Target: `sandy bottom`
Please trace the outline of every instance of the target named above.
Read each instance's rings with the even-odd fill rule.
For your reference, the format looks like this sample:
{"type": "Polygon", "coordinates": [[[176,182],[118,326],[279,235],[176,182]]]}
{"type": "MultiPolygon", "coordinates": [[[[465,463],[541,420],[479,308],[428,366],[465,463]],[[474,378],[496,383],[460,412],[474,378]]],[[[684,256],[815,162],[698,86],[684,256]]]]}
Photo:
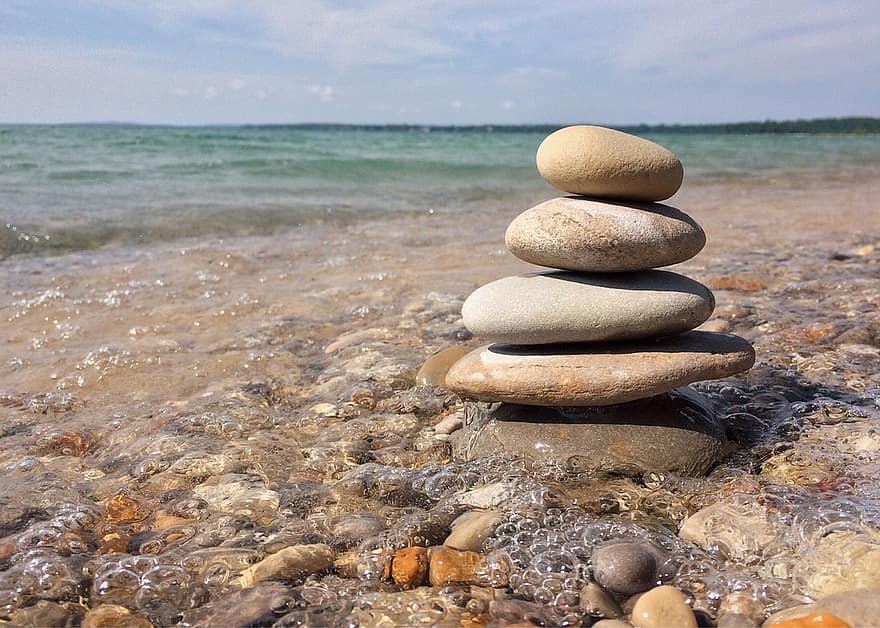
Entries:
{"type": "MultiPolygon", "coordinates": [[[[759,362],[750,375],[696,387],[713,400],[745,448],[703,481],[662,476],[632,480],[586,476],[504,460],[451,462],[448,443],[432,426],[461,409],[459,399],[414,385],[415,371],[433,351],[457,344],[476,345],[457,316],[462,301],[474,287],[504,275],[535,270],[512,257],[502,244],[505,225],[528,204],[504,212],[428,213],[338,226],[316,224],[278,236],[94,251],[49,258],[5,259],[0,306],[4,342],[0,346],[0,615],[9,616],[45,598],[76,616],[104,602],[120,604],[160,625],[226,619],[264,624],[329,623],[409,622],[416,607],[433,623],[543,617],[547,623],[590,623],[570,595],[592,577],[588,549],[605,540],[624,536],[666,546],[670,561],[658,578],[685,590],[693,607],[716,619],[734,590],[749,599],[755,620],[786,606],[854,585],[880,586],[861,573],[841,573],[832,558],[861,543],[873,552],[880,540],[880,490],[875,486],[880,438],[875,432],[880,392],[880,221],[877,178],[841,175],[825,178],[693,184],[668,202],[694,215],[710,239],[701,255],[675,269],[713,287],[718,305],[714,327],[739,334],[755,343],[759,362]],[[507,523],[483,545],[484,554],[508,571],[505,579],[401,593],[382,577],[382,566],[398,548],[442,543],[453,517],[473,505],[460,496],[479,486],[507,486],[506,498],[492,503],[507,523]],[[739,514],[766,521],[766,534],[734,548],[682,540],[675,535],[684,517],[721,499],[739,514]],[[350,566],[285,577],[242,590],[236,579],[247,566],[287,545],[325,543],[350,566]],[[569,553],[541,576],[573,574],[550,599],[522,578],[550,538],[569,553]],[[853,538],[830,548],[826,527],[844,512],[853,538]],[[378,518],[372,527],[347,525],[367,513],[378,518]]],[[[726,523],[708,536],[728,537],[726,523]]]]}

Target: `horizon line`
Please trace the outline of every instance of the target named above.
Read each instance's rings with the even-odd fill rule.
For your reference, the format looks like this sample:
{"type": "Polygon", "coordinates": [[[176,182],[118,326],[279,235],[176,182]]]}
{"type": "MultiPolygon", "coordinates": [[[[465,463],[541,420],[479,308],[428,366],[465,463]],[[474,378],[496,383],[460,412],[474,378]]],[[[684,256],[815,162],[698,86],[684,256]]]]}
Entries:
{"type": "Polygon", "coordinates": [[[124,121],[114,121],[18,122],[0,122],[0,126],[117,126],[167,128],[296,128],[323,127],[350,128],[448,129],[484,129],[497,128],[504,129],[527,128],[545,129],[587,124],[616,129],[637,129],[721,127],[755,125],[794,124],[813,124],[823,122],[880,122],[880,117],[872,116],[844,116],[837,117],[801,118],[746,120],[731,122],[710,122],[688,123],[679,122],[643,123],[645,122],[617,124],[579,121],[563,123],[539,122],[505,123],[493,123],[489,122],[464,124],[444,123],[397,122],[393,123],[373,122],[231,122],[205,123],[176,123],[124,121]]]}

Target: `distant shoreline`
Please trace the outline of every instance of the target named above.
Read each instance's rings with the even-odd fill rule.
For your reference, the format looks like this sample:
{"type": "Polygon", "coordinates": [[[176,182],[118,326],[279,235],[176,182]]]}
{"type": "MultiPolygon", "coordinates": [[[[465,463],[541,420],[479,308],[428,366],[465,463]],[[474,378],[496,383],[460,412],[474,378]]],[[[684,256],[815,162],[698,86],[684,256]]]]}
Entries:
{"type": "MultiPolygon", "coordinates": [[[[864,134],[880,134],[880,118],[872,117],[801,119],[777,121],[773,120],[726,123],[691,124],[655,124],[603,125],[626,132],[640,134],[864,134]]],[[[573,123],[557,124],[494,124],[460,125],[312,123],[232,124],[183,125],[163,124],[144,124],[133,122],[83,122],[79,123],[44,123],[12,124],[0,123],[0,127],[48,126],[55,127],[125,127],[160,128],[212,128],[262,130],[318,130],[322,131],[343,130],[422,132],[496,132],[548,133],[573,123]]],[[[595,121],[588,124],[602,124],[595,121]]]]}

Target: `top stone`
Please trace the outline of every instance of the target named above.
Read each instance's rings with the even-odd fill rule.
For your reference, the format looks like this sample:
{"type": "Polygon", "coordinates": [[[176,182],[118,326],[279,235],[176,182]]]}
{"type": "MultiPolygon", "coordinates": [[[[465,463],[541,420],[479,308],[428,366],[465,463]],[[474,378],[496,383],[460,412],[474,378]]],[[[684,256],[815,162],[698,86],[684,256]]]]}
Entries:
{"type": "Polygon", "coordinates": [[[572,126],[560,129],[549,135],[539,146],[536,158],[537,168],[544,179],[553,186],[568,193],[601,198],[644,201],[658,201],[670,198],[679,188],[683,178],[683,165],[672,152],[650,141],[615,130],[593,126],[572,126]]]}

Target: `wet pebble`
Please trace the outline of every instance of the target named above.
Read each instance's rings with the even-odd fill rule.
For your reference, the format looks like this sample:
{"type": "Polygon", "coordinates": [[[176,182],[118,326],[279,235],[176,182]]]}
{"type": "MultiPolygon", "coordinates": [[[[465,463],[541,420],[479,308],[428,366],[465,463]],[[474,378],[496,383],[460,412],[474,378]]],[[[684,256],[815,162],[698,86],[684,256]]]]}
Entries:
{"type": "Polygon", "coordinates": [[[230,474],[214,477],[194,489],[193,493],[198,497],[204,500],[211,506],[222,512],[250,517],[258,521],[265,522],[272,519],[277,514],[280,503],[280,497],[278,493],[265,487],[265,483],[261,479],[242,474],[230,474]]]}
{"type": "Polygon", "coordinates": [[[676,588],[668,585],[663,585],[654,588],[640,596],[633,608],[631,622],[637,628],[667,628],[673,626],[680,628],[697,628],[697,620],[692,610],[686,603],[686,596],[676,588]]]}
{"type": "Polygon", "coordinates": [[[798,565],[799,571],[807,580],[815,595],[827,595],[849,591],[855,589],[880,589],[880,546],[853,531],[840,531],[831,533],[820,538],[811,552],[803,553],[798,565]]]}
{"type": "Polygon", "coordinates": [[[824,612],[810,614],[800,618],[785,620],[773,625],[777,628],[852,628],[849,623],[845,622],[835,615],[824,612]]]}
{"type": "Polygon", "coordinates": [[[82,628],[152,628],[153,624],[145,618],[138,615],[132,614],[130,610],[122,606],[111,604],[104,604],[88,611],[83,620],[82,624],[82,628]]]}
{"type": "Polygon", "coordinates": [[[426,582],[428,571],[428,549],[421,547],[409,547],[396,551],[392,559],[391,576],[395,584],[403,590],[409,590],[422,585],[426,582]]]}
{"type": "Polygon", "coordinates": [[[657,563],[654,554],[647,548],[641,544],[632,542],[613,542],[597,547],[592,554],[592,568],[597,583],[610,592],[625,595],[633,595],[647,590],[656,584],[657,563]]]}
{"type": "Polygon", "coordinates": [[[253,588],[229,592],[200,607],[183,613],[182,625],[200,626],[205,628],[215,626],[245,626],[269,624],[277,618],[293,600],[288,587],[277,583],[262,583],[253,588]]]}
{"type": "Polygon", "coordinates": [[[464,513],[454,520],[451,525],[452,531],[443,544],[448,547],[456,549],[478,552],[482,550],[483,544],[502,520],[504,516],[502,512],[497,510],[472,510],[464,513]]]}
{"type": "Polygon", "coordinates": [[[599,618],[616,619],[622,615],[622,611],[611,595],[596,583],[590,582],[584,586],[580,593],[580,607],[583,612],[594,618],[599,618]]]}
{"type": "Polygon", "coordinates": [[[342,515],[334,519],[332,523],[332,534],[348,544],[358,543],[369,537],[377,534],[385,528],[385,518],[375,513],[364,512],[342,515]]]}
{"type": "Polygon", "coordinates": [[[734,504],[723,502],[717,502],[698,511],[686,519],[679,530],[679,537],[692,542],[706,549],[715,548],[728,558],[739,560],[748,559],[757,555],[776,538],[777,534],[767,512],[755,502],[752,509],[742,503],[734,504]]]}
{"type": "Polygon", "coordinates": [[[460,346],[454,346],[439,351],[428,358],[416,374],[416,383],[421,385],[438,386],[444,386],[446,374],[451,366],[462,357],[472,350],[470,347],[460,346]]]}
{"type": "Polygon", "coordinates": [[[107,505],[106,516],[107,522],[113,525],[133,523],[147,518],[149,511],[136,500],[129,497],[123,494],[117,494],[110,498],[107,505]]]}
{"type": "Polygon", "coordinates": [[[499,599],[491,605],[492,614],[498,619],[501,625],[510,627],[518,624],[525,626],[544,626],[551,625],[548,615],[544,606],[535,603],[513,598],[499,599]]]}
{"type": "Polygon", "coordinates": [[[332,567],[335,557],[333,552],[327,545],[321,544],[291,546],[281,550],[265,558],[256,564],[242,572],[237,582],[242,588],[248,588],[259,582],[267,580],[296,580],[311,574],[319,572],[332,567]]]}
{"type": "Polygon", "coordinates": [[[632,628],[632,624],[620,619],[602,619],[593,624],[592,623],[593,628],[632,628]]]}
{"type": "Polygon", "coordinates": [[[66,628],[75,624],[73,615],[66,610],[63,606],[55,602],[44,600],[39,600],[33,605],[16,611],[10,616],[9,626],[20,627],[33,626],[51,628],[66,628]]]}
{"type": "Polygon", "coordinates": [[[457,550],[444,547],[435,547],[429,551],[429,577],[431,585],[437,587],[458,583],[476,583],[478,579],[478,571],[483,563],[483,556],[475,552],[457,550]]]}
{"type": "Polygon", "coordinates": [[[746,616],[738,613],[724,613],[718,620],[717,628],[758,628],[759,624],[746,616]]]}
{"type": "Polygon", "coordinates": [[[783,621],[824,613],[836,616],[851,626],[875,626],[880,615],[880,589],[858,589],[829,595],[818,599],[812,604],[806,604],[793,607],[774,613],[763,624],[764,628],[777,625],[783,621]]]}
{"type": "Polygon", "coordinates": [[[755,625],[759,625],[764,619],[764,613],[765,607],[764,603],[757,599],[757,595],[751,591],[734,591],[729,593],[722,601],[719,610],[721,617],[728,615],[732,618],[728,621],[741,621],[740,618],[750,621],[755,625]]]}
{"type": "Polygon", "coordinates": [[[489,484],[467,491],[456,496],[456,503],[477,508],[490,509],[498,506],[506,502],[515,496],[517,493],[516,485],[502,482],[497,482],[489,484]]]}

